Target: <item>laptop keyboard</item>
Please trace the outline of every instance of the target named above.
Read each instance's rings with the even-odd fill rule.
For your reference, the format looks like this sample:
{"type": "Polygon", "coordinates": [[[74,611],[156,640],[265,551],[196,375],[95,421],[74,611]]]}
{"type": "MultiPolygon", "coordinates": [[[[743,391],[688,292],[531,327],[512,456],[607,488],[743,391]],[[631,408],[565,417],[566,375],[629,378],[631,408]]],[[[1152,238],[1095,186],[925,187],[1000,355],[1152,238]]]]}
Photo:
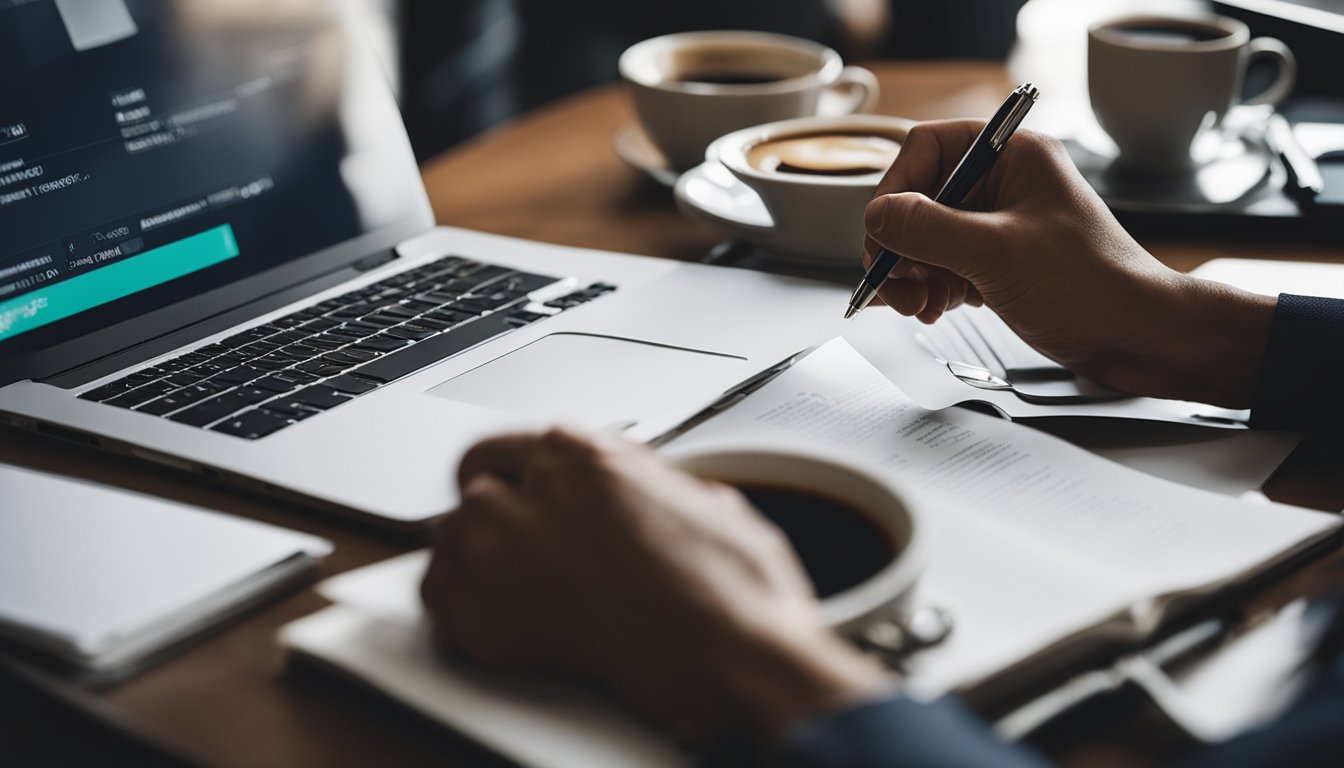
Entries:
{"type": "Polygon", "coordinates": [[[614,291],[611,284],[595,283],[539,305],[530,304],[526,295],[557,282],[559,278],[517,271],[456,256],[448,256],[132,373],[78,397],[248,439],[259,439],[481,343],[614,291]]]}

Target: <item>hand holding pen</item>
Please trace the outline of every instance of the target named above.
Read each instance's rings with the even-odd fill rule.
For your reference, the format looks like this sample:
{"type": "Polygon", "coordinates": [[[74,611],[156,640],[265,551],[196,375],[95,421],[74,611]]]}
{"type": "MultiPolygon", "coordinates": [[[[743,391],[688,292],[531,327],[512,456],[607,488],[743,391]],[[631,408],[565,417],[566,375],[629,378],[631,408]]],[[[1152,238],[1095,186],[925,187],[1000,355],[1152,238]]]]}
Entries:
{"type": "MultiPolygon", "coordinates": [[[[985,126],[956,167],[934,199],[938,204],[959,206],[971,189],[989,170],[1001,149],[1016,130],[1038,97],[1038,90],[1029,83],[1017,87],[985,126]]],[[[900,255],[882,248],[851,296],[845,317],[853,317],[870,303],[889,274],[899,261],[900,255]]]]}

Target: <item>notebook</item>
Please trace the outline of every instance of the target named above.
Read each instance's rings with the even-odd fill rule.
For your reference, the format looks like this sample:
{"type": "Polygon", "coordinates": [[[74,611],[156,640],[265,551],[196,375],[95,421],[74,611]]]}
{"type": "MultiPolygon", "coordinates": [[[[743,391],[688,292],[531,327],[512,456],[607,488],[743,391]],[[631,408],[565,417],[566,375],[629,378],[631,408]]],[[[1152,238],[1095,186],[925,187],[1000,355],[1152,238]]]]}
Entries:
{"type": "Polygon", "coordinates": [[[0,621],[0,641],[33,651],[83,675],[89,683],[107,683],[126,677],[175,644],[235,614],[311,571],[332,546],[323,539],[162,499],[0,463],[0,621]]]}
{"type": "MultiPolygon", "coordinates": [[[[931,536],[930,566],[922,578],[918,600],[949,611],[955,627],[947,642],[910,659],[907,691],[927,699],[955,690],[982,706],[1005,701],[1109,648],[1137,647],[1168,619],[1327,540],[1340,529],[1338,516],[1276,504],[1253,504],[1172,483],[1120,466],[1028,427],[960,409],[923,411],[842,339],[829,343],[737,404],[672,442],[669,451],[731,445],[800,445],[895,476],[915,498],[931,536]]],[[[682,765],[694,760],[589,692],[491,675],[434,657],[428,646],[415,590],[427,558],[422,552],[339,577],[320,588],[337,605],[288,625],[279,640],[292,654],[342,671],[525,765],[564,768],[586,765],[682,765]]]]}

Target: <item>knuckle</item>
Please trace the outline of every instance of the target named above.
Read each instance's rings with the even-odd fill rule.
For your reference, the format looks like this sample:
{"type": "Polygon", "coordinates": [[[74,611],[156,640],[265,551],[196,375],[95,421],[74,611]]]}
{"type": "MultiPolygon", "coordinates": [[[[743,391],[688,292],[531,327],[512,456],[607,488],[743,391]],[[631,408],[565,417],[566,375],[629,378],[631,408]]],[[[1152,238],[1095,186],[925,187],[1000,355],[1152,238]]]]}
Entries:
{"type": "Polygon", "coordinates": [[[487,474],[479,474],[469,479],[461,488],[462,509],[458,513],[465,512],[470,508],[488,507],[499,496],[500,490],[498,480],[487,474]]]}
{"type": "Polygon", "coordinates": [[[545,452],[555,455],[567,457],[589,457],[596,454],[600,449],[597,443],[584,433],[567,426],[556,426],[549,429],[540,436],[539,443],[545,452]]]}
{"type": "Polygon", "coordinates": [[[1058,157],[1062,154],[1067,154],[1064,144],[1058,139],[1053,136],[1035,130],[1025,129],[1017,132],[1016,137],[1025,140],[1023,144],[1042,156],[1058,157]]]}

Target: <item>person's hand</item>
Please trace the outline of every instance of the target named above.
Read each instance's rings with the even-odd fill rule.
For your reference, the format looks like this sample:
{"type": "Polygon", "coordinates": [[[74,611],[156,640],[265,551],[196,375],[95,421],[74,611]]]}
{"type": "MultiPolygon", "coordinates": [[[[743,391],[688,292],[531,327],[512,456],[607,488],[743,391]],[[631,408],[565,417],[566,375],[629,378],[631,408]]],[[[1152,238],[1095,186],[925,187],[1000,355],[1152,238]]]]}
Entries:
{"type": "Polygon", "coordinates": [[[930,200],[984,125],[983,121],[959,120],[916,125],[866,211],[865,267],[870,264],[881,244],[904,257],[878,295],[897,311],[932,324],[946,311],[962,303],[989,305],[1027,342],[1059,363],[1093,380],[1132,394],[1206,401],[1230,407],[1247,407],[1253,395],[1276,300],[1189,277],[1161,264],[1129,236],[1079,174],[1059,142],[1028,130],[1019,131],[1006,143],[992,169],[958,210],[930,200]]]}
{"type": "Polygon", "coordinates": [[[889,684],[887,674],[829,630],[810,585],[785,537],[732,488],[682,473],[645,448],[611,436],[586,437],[563,429],[539,435],[513,435],[485,441],[466,454],[459,471],[461,506],[443,518],[435,531],[433,560],[421,590],[439,649],[489,665],[548,672],[595,683],[677,738],[702,744],[739,729],[766,740],[821,710],[889,684]]]}

